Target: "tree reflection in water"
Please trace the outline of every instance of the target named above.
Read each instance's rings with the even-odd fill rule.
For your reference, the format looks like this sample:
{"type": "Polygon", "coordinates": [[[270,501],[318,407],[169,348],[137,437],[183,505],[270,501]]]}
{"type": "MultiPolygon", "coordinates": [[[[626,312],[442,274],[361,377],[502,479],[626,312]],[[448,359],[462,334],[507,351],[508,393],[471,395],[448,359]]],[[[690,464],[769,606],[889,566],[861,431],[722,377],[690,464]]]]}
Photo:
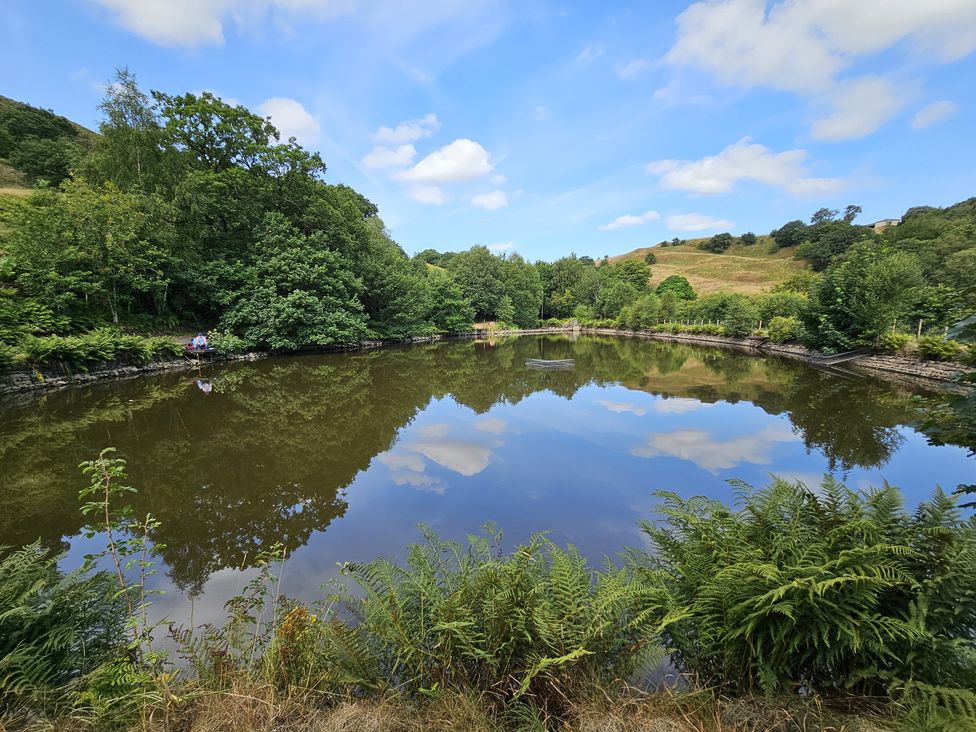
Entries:
{"type": "Polygon", "coordinates": [[[515,404],[543,389],[570,400],[584,385],[622,386],[662,397],[755,404],[770,414],[785,414],[808,450],[823,452],[832,468],[875,467],[888,461],[902,440],[897,426],[918,422],[920,405],[906,389],[819,371],[801,363],[757,358],[742,353],[625,338],[541,338],[502,339],[493,345],[468,341],[385,348],[361,353],[290,357],[214,368],[212,394],[198,394],[191,376],[172,374],[55,393],[27,403],[0,405],[4,415],[0,429],[0,489],[6,498],[0,512],[0,544],[17,545],[40,539],[55,548],[82,528],[76,497],[81,481],[76,465],[110,444],[129,460],[130,483],[141,490],[134,500],[136,511],[153,513],[162,523],[156,539],[166,545],[162,555],[174,582],[187,592],[199,589],[211,573],[224,567],[248,566],[262,546],[278,541],[293,551],[347,510],[344,489],[379,456],[392,448],[400,432],[433,400],[448,396],[481,415],[497,404],[515,404]],[[544,358],[575,358],[573,371],[526,370],[524,361],[544,353],[544,358]]]}

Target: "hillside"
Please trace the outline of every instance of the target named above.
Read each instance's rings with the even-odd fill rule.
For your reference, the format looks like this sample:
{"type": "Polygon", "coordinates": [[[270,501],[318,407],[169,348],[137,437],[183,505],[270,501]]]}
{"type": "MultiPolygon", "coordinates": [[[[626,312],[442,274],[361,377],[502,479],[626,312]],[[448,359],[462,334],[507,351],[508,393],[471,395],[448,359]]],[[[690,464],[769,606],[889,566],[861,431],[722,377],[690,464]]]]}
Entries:
{"type": "Polygon", "coordinates": [[[649,251],[656,255],[656,262],[652,267],[652,282],[657,283],[671,275],[685,276],[699,294],[706,294],[719,291],[727,291],[755,294],[785,281],[799,272],[810,270],[805,261],[794,259],[792,250],[770,251],[770,239],[763,235],[753,246],[743,246],[737,242],[723,254],[715,254],[698,250],[698,244],[706,239],[691,239],[678,246],[666,246],[643,247],[620,255],[610,257],[610,262],[634,259],[642,261],[649,251]]]}
{"type": "Polygon", "coordinates": [[[16,195],[28,189],[34,182],[43,179],[55,184],[66,178],[70,165],[85,151],[95,133],[51,111],[35,107],[0,95],[0,194],[16,195]]]}

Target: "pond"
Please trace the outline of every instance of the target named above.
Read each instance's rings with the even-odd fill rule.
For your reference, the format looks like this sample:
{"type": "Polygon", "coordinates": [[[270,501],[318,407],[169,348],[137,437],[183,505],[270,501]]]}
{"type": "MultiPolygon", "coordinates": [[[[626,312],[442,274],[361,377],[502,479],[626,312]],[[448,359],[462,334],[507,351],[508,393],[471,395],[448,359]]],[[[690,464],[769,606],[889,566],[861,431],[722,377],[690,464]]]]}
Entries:
{"type": "Polygon", "coordinates": [[[84,539],[77,492],[86,483],[77,466],[111,444],[126,459],[137,512],[152,512],[162,524],[152,539],[163,544],[157,611],[182,622],[193,598],[194,623],[220,619],[222,604],[251,574],[260,547],[281,541],[289,550],[282,590],[296,598],[315,599],[340,562],[402,556],[423,522],[445,537],[462,539],[490,520],[504,530],[507,548],[543,529],[558,543],[573,543],[595,562],[644,541],[637,522],[653,517],[656,490],[733,500],[729,478],[763,485],[772,473],[816,487],[827,473],[858,489],[889,482],[902,488],[910,505],[927,498],[937,484],[948,490],[973,479],[974,461],[961,446],[932,446],[919,430],[918,392],[869,378],[820,370],[802,363],[725,350],[626,338],[549,336],[424,344],[353,353],[284,357],[73,389],[0,405],[0,545],[17,546],[35,540],[66,551],[69,565],[101,547],[102,538],[84,539]],[[527,358],[576,359],[571,370],[536,371],[525,366],[527,358]]]}

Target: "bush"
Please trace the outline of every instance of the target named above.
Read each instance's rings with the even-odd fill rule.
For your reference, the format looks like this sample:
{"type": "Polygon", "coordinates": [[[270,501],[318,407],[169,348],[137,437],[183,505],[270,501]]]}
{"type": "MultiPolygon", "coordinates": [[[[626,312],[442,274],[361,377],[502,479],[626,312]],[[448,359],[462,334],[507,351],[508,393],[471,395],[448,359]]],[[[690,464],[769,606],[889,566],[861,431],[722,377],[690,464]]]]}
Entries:
{"type": "Polygon", "coordinates": [[[955,358],[961,354],[963,350],[963,345],[956,341],[946,339],[940,336],[924,336],[918,339],[918,351],[923,358],[930,360],[948,361],[955,358]]]}
{"type": "Polygon", "coordinates": [[[238,337],[229,332],[217,330],[212,330],[207,333],[208,344],[219,353],[224,354],[231,354],[242,353],[247,350],[247,344],[244,339],[238,337]]]}
{"type": "Polygon", "coordinates": [[[760,490],[735,482],[739,511],[704,496],[686,499],[672,493],[660,493],[665,524],[643,526],[653,545],[652,553],[634,552],[639,581],[657,588],[649,610],[664,627],[676,666],[705,683],[735,694],[795,692],[799,689],[821,694],[901,694],[908,688],[976,719],[976,643],[976,572],[976,525],[961,517],[954,498],[937,489],[932,500],[911,513],[904,511],[899,490],[889,486],[863,493],[850,490],[827,477],[818,491],[778,479],[760,490]]]}
{"type": "Polygon", "coordinates": [[[883,351],[892,352],[898,352],[904,350],[913,338],[908,334],[888,332],[878,337],[876,347],[883,351]]]}
{"type": "Polygon", "coordinates": [[[307,626],[318,629],[317,645],[322,672],[365,689],[397,689],[417,698],[438,691],[477,692],[499,706],[526,696],[539,708],[552,712],[566,709],[567,698],[628,676],[656,649],[656,629],[642,610],[645,604],[640,587],[631,583],[626,572],[610,567],[595,575],[575,548],[562,549],[539,534],[507,554],[499,552],[501,534],[486,525],[484,536],[470,536],[468,547],[445,541],[426,530],[424,543],[412,545],[405,568],[383,559],[344,566],[343,573],[355,587],[337,591],[352,610],[351,623],[337,618],[307,626]]]}
{"type": "Polygon", "coordinates": [[[24,340],[22,345],[26,361],[37,367],[59,364],[72,368],[85,370],[98,363],[117,361],[145,364],[158,357],[176,357],[182,352],[181,346],[168,337],[145,338],[138,336],[125,334],[109,328],[103,328],[79,335],[63,336],[29,337],[24,340]]]}
{"type": "Polygon", "coordinates": [[[801,336],[802,327],[799,321],[796,317],[786,317],[778,316],[771,319],[768,324],[767,330],[767,334],[770,341],[778,344],[799,341],[801,336]]]}
{"type": "Polygon", "coordinates": [[[83,571],[65,575],[58,570],[57,559],[34,544],[9,554],[0,563],[0,727],[3,716],[23,707],[56,711],[52,707],[65,706],[71,702],[71,696],[64,693],[64,687],[76,683],[84,676],[122,652],[124,647],[125,604],[112,577],[105,573],[89,574],[83,571]]]}

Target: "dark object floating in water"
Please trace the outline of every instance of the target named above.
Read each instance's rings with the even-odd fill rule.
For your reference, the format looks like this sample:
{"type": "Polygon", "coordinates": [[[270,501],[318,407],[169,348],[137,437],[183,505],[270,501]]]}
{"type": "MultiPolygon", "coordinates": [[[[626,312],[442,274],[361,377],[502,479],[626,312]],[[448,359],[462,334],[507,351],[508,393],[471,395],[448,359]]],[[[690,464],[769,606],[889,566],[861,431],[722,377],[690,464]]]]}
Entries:
{"type": "Polygon", "coordinates": [[[533,369],[553,370],[558,369],[572,369],[575,365],[575,359],[559,359],[555,360],[535,359],[526,359],[526,366],[533,369]]]}

